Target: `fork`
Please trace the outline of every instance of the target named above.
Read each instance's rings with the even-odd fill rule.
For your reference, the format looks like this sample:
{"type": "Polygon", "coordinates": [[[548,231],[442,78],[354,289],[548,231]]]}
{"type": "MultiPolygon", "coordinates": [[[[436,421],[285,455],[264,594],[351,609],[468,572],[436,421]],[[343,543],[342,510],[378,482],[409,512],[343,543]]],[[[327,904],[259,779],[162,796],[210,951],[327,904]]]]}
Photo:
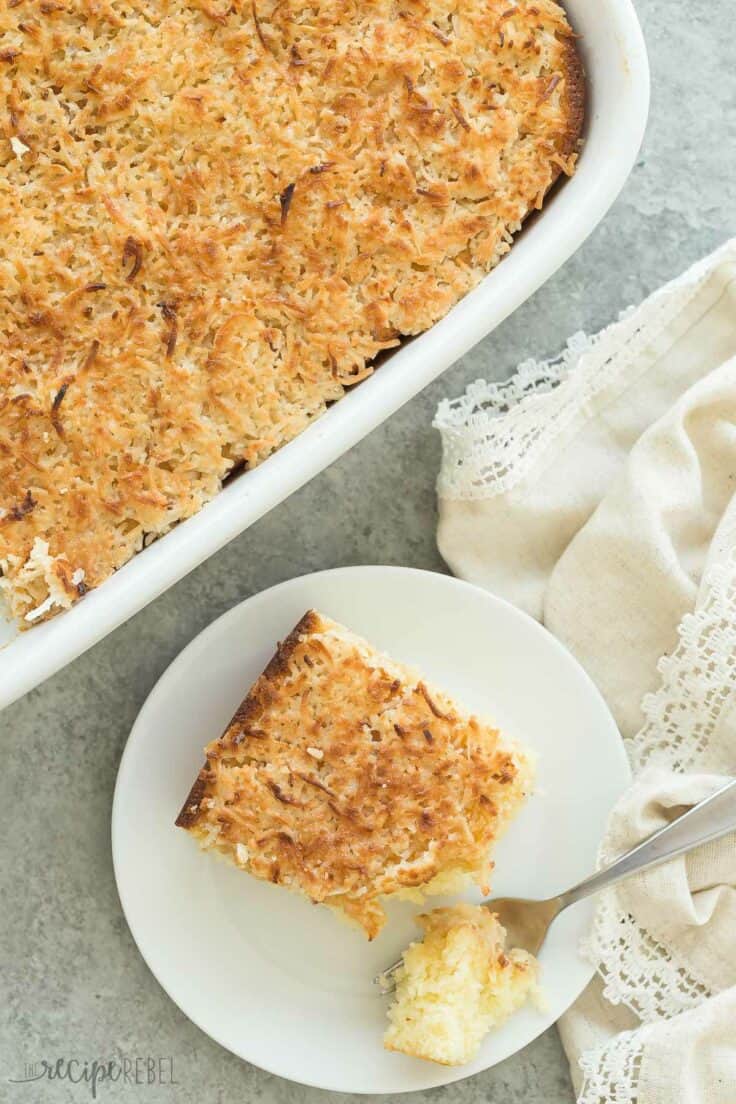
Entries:
{"type": "MultiPolygon", "coordinates": [[[[539,951],[554,920],[567,907],[636,873],[641,872],[736,830],[736,780],[728,783],[709,797],[682,813],[671,822],[610,864],[561,894],[545,900],[530,900],[514,898],[492,899],[482,904],[493,912],[506,932],[507,946],[523,949],[535,955],[539,951]]],[[[395,989],[395,973],[402,963],[401,958],[374,980],[384,995],[395,989]]]]}

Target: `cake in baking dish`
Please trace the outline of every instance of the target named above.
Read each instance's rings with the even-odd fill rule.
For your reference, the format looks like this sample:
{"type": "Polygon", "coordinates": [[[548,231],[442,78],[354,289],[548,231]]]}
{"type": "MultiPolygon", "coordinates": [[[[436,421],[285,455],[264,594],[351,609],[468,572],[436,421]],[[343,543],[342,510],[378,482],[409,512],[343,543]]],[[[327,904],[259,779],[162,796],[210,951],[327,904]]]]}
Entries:
{"type": "Polygon", "coordinates": [[[416,674],[373,649],[366,641],[316,611],[309,611],[293,629],[244,700],[224,734],[205,748],[206,761],[176,821],[206,849],[220,853],[248,873],[305,895],[314,902],[328,905],[359,924],[370,939],[378,934],[386,919],[382,901],[393,896],[414,896],[453,891],[471,882],[488,883],[491,848],[529,791],[532,772],[528,756],[416,674]]]}
{"type": "Polygon", "coordinates": [[[371,372],[376,354],[431,326],[500,260],[529,211],[540,207],[556,176],[574,170],[583,113],[583,75],[565,11],[551,0],[244,0],[10,0],[0,9],[0,508],[0,586],[22,628],[51,617],[99,584],[145,545],[212,499],[228,474],[259,463],[371,372]]]}
{"type": "Polygon", "coordinates": [[[538,991],[538,963],[527,951],[505,948],[505,932],[494,915],[485,907],[461,904],[451,907],[437,909],[417,919],[425,932],[423,940],[412,944],[405,952],[396,976],[396,997],[389,1010],[389,1025],[384,1038],[386,1048],[445,1065],[462,1065],[473,1059],[487,1033],[500,1025],[538,991]]]}

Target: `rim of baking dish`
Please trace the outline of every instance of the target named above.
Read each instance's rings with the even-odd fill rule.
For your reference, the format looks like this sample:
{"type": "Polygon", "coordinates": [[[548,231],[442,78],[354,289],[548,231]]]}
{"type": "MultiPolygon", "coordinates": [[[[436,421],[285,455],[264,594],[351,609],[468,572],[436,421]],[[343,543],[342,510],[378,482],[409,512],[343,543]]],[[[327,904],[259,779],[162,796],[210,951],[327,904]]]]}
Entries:
{"type": "Polygon", "coordinates": [[[631,0],[599,0],[595,6],[584,0],[566,0],[573,23],[584,31],[580,45],[587,76],[587,108],[584,144],[576,174],[553,192],[544,208],[522,232],[508,256],[430,330],[401,344],[374,374],[340,400],[307,429],[256,468],[229,482],[209,504],[133,557],[102,585],[60,616],[0,644],[0,709],[20,697],[108,634],[328,466],[462,356],[532,294],[580,247],[613,204],[634,166],[646,127],[650,93],[649,65],[643,35],[631,0]],[[602,28],[590,34],[586,26],[602,28]]]}

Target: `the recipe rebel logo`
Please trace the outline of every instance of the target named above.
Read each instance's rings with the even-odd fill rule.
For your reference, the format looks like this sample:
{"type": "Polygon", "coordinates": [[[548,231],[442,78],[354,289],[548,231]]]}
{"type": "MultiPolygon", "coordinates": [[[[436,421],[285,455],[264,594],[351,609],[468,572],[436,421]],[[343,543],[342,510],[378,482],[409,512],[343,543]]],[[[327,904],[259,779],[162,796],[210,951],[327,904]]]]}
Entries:
{"type": "Polygon", "coordinates": [[[105,1085],[118,1084],[130,1086],[175,1085],[179,1084],[175,1077],[173,1057],[151,1056],[123,1056],[109,1059],[86,1059],[59,1057],[24,1064],[22,1077],[7,1078],[9,1083],[30,1085],[45,1081],[50,1082],[58,1081],[87,1087],[93,1100],[97,1099],[99,1089],[105,1085]]]}

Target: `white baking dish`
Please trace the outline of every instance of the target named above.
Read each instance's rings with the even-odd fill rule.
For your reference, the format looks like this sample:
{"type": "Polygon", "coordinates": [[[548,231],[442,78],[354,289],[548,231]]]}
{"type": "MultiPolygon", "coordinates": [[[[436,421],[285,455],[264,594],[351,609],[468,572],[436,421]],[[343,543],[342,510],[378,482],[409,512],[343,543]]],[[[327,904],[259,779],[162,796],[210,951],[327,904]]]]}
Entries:
{"type": "Polygon", "coordinates": [[[585,143],[576,175],[556,192],[542,212],[526,227],[507,259],[431,330],[394,351],[377,372],[328,411],[319,421],[255,470],[235,479],[203,510],[142,552],[71,611],[19,635],[8,622],[0,626],[0,707],[6,705],[63,666],[124,621],[346,451],[473,346],[525,300],[574,252],[604,215],[620,191],[634,163],[644,131],[649,101],[648,61],[641,32],[631,0],[565,0],[571,21],[578,32],[588,80],[588,95],[585,143]]]}

